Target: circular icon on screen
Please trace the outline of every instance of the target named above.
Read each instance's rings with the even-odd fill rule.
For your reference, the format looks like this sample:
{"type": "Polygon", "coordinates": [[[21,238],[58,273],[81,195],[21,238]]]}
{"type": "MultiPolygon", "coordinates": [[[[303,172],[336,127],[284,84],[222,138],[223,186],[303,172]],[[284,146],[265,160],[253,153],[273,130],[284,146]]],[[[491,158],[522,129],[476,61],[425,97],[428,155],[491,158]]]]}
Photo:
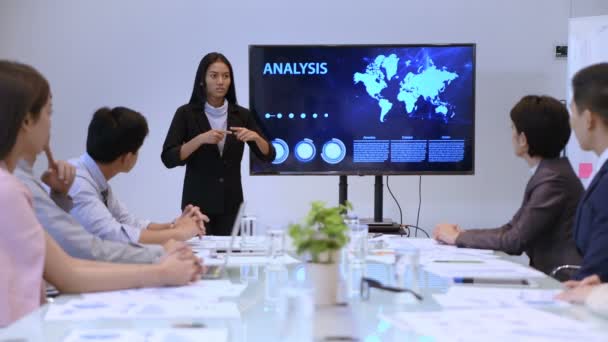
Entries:
{"type": "Polygon", "coordinates": [[[336,164],[342,161],[346,154],[346,148],[343,142],[338,139],[334,138],[326,142],[323,146],[321,156],[324,161],[330,164],[336,164]]]}
{"type": "Polygon", "coordinates": [[[316,153],[316,149],[311,139],[306,138],[296,144],[295,149],[295,155],[298,160],[302,162],[308,162],[315,158],[316,153]]]}
{"type": "Polygon", "coordinates": [[[273,164],[280,164],[284,162],[285,162],[289,155],[289,148],[287,144],[284,140],[277,138],[272,141],[273,148],[274,146],[276,153],[275,160],[271,163],[273,164]]]}

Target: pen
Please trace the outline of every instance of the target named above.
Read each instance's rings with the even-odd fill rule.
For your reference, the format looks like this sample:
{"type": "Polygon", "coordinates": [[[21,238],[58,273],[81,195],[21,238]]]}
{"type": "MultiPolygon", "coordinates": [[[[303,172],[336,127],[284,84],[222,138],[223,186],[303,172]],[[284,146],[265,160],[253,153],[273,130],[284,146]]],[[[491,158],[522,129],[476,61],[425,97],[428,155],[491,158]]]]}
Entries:
{"type": "Polygon", "coordinates": [[[454,283],[463,284],[487,284],[510,285],[531,285],[527,279],[519,279],[497,278],[484,278],[462,277],[453,278],[454,283]]]}
{"type": "Polygon", "coordinates": [[[374,251],[370,253],[377,256],[388,255],[393,255],[396,253],[393,251],[374,251]]]}
{"type": "Polygon", "coordinates": [[[477,260],[435,260],[432,262],[441,263],[483,263],[483,261],[477,260]]]}

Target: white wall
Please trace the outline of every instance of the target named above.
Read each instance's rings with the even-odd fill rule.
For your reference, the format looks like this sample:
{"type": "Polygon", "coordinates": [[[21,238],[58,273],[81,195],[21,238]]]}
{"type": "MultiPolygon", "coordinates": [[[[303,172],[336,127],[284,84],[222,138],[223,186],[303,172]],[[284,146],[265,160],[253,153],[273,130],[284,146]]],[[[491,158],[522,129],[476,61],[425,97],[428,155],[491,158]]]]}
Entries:
{"type": "MultiPolygon", "coordinates": [[[[247,48],[249,44],[438,43],[477,42],[476,172],[474,176],[423,176],[423,203],[420,225],[430,227],[439,221],[454,221],[466,227],[493,226],[506,222],[519,205],[529,173],[526,164],[512,155],[508,110],[520,97],[529,93],[545,93],[562,99],[565,95],[566,61],[553,58],[553,45],[567,43],[567,18],[571,16],[608,14],[608,1],[602,0],[459,0],[392,1],[314,0],[299,2],[282,0],[242,1],[66,1],[7,0],[0,2],[0,58],[14,59],[34,65],[50,79],[54,98],[52,144],[57,157],[70,158],[84,152],[87,125],[94,110],[101,106],[127,105],[144,113],[148,119],[151,132],[140,153],[139,163],[131,173],[121,175],[112,181],[114,189],[135,213],[157,220],[167,220],[176,216],[179,206],[184,169],[165,170],[159,156],[167,128],[176,108],[189,99],[195,71],[202,55],[213,50],[224,52],[234,65],[239,103],[248,104],[247,48]]],[[[257,214],[263,224],[278,225],[304,216],[310,201],[318,199],[336,203],[338,177],[252,177],[245,175],[243,181],[250,212],[257,214]]],[[[405,222],[414,223],[417,204],[417,176],[396,176],[389,179],[393,190],[405,211],[405,222]]],[[[373,216],[373,177],[350,177],[349,196],[360,216],[373,216]]],[[[398,220],[397,208],[385,190],[385,215],[398,220]]],[[[245,156],[243,174],[248,174],[248,160],[245,156]]]]}

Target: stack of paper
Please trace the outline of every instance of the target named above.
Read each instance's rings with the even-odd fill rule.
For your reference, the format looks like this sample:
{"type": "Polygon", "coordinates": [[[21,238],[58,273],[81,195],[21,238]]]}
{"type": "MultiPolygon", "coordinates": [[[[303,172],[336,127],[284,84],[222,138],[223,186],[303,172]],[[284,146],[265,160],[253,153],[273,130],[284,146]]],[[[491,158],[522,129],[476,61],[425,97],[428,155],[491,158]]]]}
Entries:
{"type": "Polygon", "coordinates": [[[554,299],[555,295],[562,290],[519,289],[505,288],[469,287],[463,287],[453,286],[444,294],[434,294],[433,297],[444,309],[472,309],[495,308],[524,307],[528,306],[545,307],[565,307],[570,306],[568,303],[554,299]]]}
{"type": "Polygon", "coordinates": [[[245,284],[234,284],[227,280],[200,280],[192,284],[184,286],[176,287],[145,288],[82,294],[83,298],[91,300],[104,301],[118,301],[134,299],[145,301],[148,300],[165,300],[169,301],[180,300],[188,300],[217,301],[221,298],[228,298],[239,297],[247,285],[245,284]]]}
{"type": "Polygon", "coordinates": [[[136,300],[116,302],[117,301],[104,302],[88,299],[75,299],[63,304],[50,304],[45,318],[47,320],[86,320],[109,319],[163,319],[186,318],[223,318],[228,319],[239,318],[240,314],[237,305],[232,302],[219,302],[163,301],[142,301],[136,300]]]}
{"type": "Polygon", "coordinates": [[[425,265],[435,262],[449,262],[453,261],[470,262],[475,262],[479,263],[485,260],[499,258],[490,250],[464,248],[460,248],[441,244],[432,239],[408,239],[392,236],[394,237],[383,237],[388,249],[372,250],[367,260],[376,262],[390,264],[394,263],[394,250],[398,248],[415,248],[419,250],[420,254],[420,264],[425,265]]]}
{"type": "MultiPolygon", "coordinates": [[[[196,237],[189,240],[186,242],[194,249],[227,249],[230,242],[231,238],[230,236],[205,236],[200,239],[196,237]]],[[[251,246],[255,249],[267,250],[266,236],[253,236],[247,238],[247,244],[251,246]]],[[[240,237],[234,239],[232,248],[240,248],[242,240],[240,237]]]]}
{"type": "Polygon", "coordinates": [[[437,262],[427,263],[424,267],[426,271],[442,277],[451,278],[469,277],[473,278],[477,277],[482,278],[503,278],[512,279],[532,277],[544,277],[545,275],[541,272],[526,266],[503,260],[493,259],[487,259],[480,263],[450,262],[443,263],[437,262]]]}
{"type": "MultiPolygon", "coordinates": [[[[270,262],[270,258],[266,256],[240,256],[230,255],[228,261],[228,266],[262,265],[269,264],[270,262]]],[[[292,257],[287,254],[285,254],[279,257],[278,257],[275,263],[286,265],[289,264],[296,264],[301,263],[301,261],[292,257]]],[[[210,257],[204,258],[204,264],[209,265],[220,265],[224,264],[224,255],[220,255],[214,258],[210,257]]]]}
{"type": "Polygon", "coordinates": [[[466,310],[452,310],[436,312],[404,312],[384,317],[394,323],[400,328],[407,331],[412,331],[420,335],[433,337],[435,341],[465,342],[484,341],[502,342],[523,341],[563,341],[567,342],[578,341],[595,342],[606,341],[605,334],[595,331],[591,325],[530,308],[504,308],[500,309],[466,310]]]}
{"type": "Polygon", "coordinates": [[[202,280],[190,285],[179,287],[148,288],[83,294],[81,298],[71,300],[64,304],[50,304],[45,318],[49,320],[87,320],[105,318],[129,319],[134,318],[158,318],[162,319],[180,317],[231,318],[239,318],[240,314],[237,305],[232,302],[220,302],[219,299],[223,297],[239,297],[246,285],[242,284],[233,284],[226,280],[202,280]]]}
{"type": "Polygon", "coordinates": [[[218,342],[227,341],[228,333],[226,329],[158,329],[139,331],[116,329],[75,329],[65,338],[64,342],[99,341],[108,341],[151,342],[164,342],[181,341],[186,342],[211,341],[218,342]]]}

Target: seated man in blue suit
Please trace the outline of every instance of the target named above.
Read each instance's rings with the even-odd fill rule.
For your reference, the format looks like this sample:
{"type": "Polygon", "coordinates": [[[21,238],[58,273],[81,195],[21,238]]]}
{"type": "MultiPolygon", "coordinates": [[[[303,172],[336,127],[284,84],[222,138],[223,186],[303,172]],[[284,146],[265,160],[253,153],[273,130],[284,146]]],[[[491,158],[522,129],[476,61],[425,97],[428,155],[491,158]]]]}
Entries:
{"type": "Polygon", "coordinates": [[[571,107],[571,125],[582,149],[586,151],[592,151],[600,157],[591,182],[579,205],[574,223],[574,236],[577,248],[583,257],[582,267],[575,276],[576,281],[597,273],[602,282],[608,282],[608,139],[608,63],[603,63],[590,66],[579,71],[572,80],[573,96],[571,107]]]}

